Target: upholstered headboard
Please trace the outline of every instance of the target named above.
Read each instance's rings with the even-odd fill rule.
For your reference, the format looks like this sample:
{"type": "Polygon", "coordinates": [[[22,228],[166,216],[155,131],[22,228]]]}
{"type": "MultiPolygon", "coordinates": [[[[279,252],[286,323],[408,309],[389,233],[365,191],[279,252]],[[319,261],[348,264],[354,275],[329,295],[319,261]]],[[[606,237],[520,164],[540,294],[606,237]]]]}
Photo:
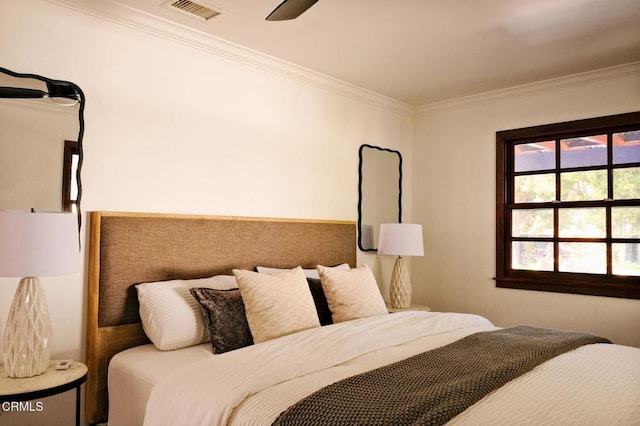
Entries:
{"type": "Polygon", "coordinates": [[[198,278],[221,274],[230,274],[234,268],[251,269],[258,265],[288,268],[299,266],[313,268],[318,264],[331,265],[348,262],[353,268],[356,262],[356,230],[354,222],[205,216],[134,213],[90,212],[90,237],[87,362],[89,370],[86,388],[86,420],[92,424],[107,421],[107,368],[111,357],[122,350],[149,342],[141,327],[135,284],[143,282],[198,278]]]}

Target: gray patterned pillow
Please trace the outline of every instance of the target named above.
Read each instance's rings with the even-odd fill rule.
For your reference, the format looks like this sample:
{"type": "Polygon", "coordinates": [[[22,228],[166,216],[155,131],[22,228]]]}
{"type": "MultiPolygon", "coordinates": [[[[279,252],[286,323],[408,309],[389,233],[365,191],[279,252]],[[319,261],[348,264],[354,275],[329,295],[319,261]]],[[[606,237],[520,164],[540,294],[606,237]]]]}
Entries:
{"type": "Polygon", "coordinates": [[[205,323],[208,329],[213,353],[218,354],[248,346],[254,343],[246,318],[244,305],[238,289],[224,290],[205,288],[191,288],[191,293],[200,305],[205,323]]]}

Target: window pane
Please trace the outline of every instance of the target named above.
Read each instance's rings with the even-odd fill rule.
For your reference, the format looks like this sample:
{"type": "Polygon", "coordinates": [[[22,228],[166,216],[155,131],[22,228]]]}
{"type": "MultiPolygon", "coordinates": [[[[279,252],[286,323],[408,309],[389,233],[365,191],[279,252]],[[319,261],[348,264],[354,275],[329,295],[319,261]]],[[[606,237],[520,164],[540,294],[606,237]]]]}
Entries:
{"type": "Polygon", "coordinates": [[[512,215],[512,236],[519,237],[553,237],[553,209],[523,209],[521,210],[513,210],[512,215]]]}
{"type": "Polygon", "coordinates": [[[613,193],[614,199],[631,199],[640,198],[640,167],[635,168],[615,169],[613,171],[613,193]]]}
{"type": "Polygon", "coordinates": [[[597,200],[604,200],[607,196],[607,174],[606,170],[597,170],[593,171],[567,172],[561,174],[561,201],[574,201],[597,200]]]}
{"type": "Polygon", "coordinates": [[[514,171],[517,172],[555,169],[555,141],[546,141],[540,142],[514,145],[514,171]]]}
{"type": "Polygon", "coordinates": [[[560,140],[561,152],[561,168],[605,165],[607,162],[607,134],[600,135],[560,140]]]}
{"type": "Polygon", "coordinates": [[[78,188],[79,186],[77,180],[77,174],[79,159],[79,154],[73,154],[71,158],[72,162],[71,167],[71,182],[70,201],[77,201],[78,193],[78,188]]]}
{"type": "Polygon", "coordinates": [[[621,208],[612,208],[612,238],[640,238],[640,207],[625,207],[621,208]]]}
{"type": "Polygon", "coordinates": [[[559,237],[596,238],[604,238],[606,235],[606,213],[605,208],[568,208],[564,209],[559,209],[558,221],[559,233],[559,237]]]}
{"type": "Polygon", "coordinates": [[[559,243],[559,271],[564,272],[572,272],[606,274],[606,244],[602,243],[559,243]]]}
{"type": "Polygon", "coordinates": [[[640,130],[613,134],[613,160],[614,164],[620,164],[640,162],[640,130]]]}
{"type": "Polygon", "coordinates": [[[514,180],[515,188],[514,193],[515,203],[534,202],[546,202],[556,200],[555,191],[555,174],[539,174],[537,175],[532,175],[516,176],[514,180]]]}
{"type": "Polygon", "coordinates": [[[536,270],[549,271],[553,271],[553,243],[546,242],[526,241],[517,241],[512,243],[512,269],[536,270]]]}
{"type": "Polygon", "coordinates": [[[613,274],[617,275],[640,276],[640,244],[613,244],[613,274]]]}

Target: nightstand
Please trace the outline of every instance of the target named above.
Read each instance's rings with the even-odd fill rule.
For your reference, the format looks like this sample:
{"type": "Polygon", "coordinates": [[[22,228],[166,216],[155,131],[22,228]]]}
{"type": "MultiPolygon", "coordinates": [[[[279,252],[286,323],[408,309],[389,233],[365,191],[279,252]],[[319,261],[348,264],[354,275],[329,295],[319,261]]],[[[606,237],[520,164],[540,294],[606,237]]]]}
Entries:
{"type": "MultiPolygon", "coordinates": [[[[85,364],[74,361],[68,369],[64,370],[56,370],[56,365],[60,362],[57,360],[51,360],[49,367],[43,374],[27,378],[11,378],[7,376],[2,366],[2,374],[0,377],[0,402],[3,406],[9,403],[15,403],[33,400],[59,394],[75,388],[76,390],[76,410],[75,415],[76,425],[80,425],[80,387],[86,381],[87,375],[87,368],[85,364]]],[[[3,407],[2,411],[8,411],[3,407]]],[[[38,406],[34,407],[37,411],[38,406]]]]}
{"type": "Polygon", "coordinates": [[[423,311],[428,312],[431,310],[430,307],[424,305],[412,304],[407,308],[392,308],[388,302],[386,305],[389,312],[391,313],[395,312],[414,311],[423,311]]]}

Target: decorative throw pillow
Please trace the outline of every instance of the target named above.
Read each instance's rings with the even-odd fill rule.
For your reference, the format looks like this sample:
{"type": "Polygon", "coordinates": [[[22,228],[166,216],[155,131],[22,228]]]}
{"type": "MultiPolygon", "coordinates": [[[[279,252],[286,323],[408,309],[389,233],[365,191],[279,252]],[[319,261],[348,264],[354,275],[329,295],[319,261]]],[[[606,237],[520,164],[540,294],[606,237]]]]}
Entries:
{"type": "Polygon", "coordinates": [[[190,292],[200,305],[205,323],[208,330],[213,353],[218,354],[252,345],[253,339],[247,321],[243,301],[239,289],[221,290],[206,288],[191,288],[190,292]]]}
{"type": "Polygon", "coordinates": [[[193,287],[204,287],[222,289],[237,288],[235,277],[230,275],[219,275],[210,278],[141,283],[136,286],[140,307],[139,311],[145,333],[156,347],[161,350],[171,350],[199,344],[208,341],[208,334],[199,305],[188,290],[193,287]]]}
{"type": "Polygon", "coordinates": [[[307,282],[309,286],[309,289],[312,295],[318,316],[321,326],[332,324],[333,323],[331,311],[328,304],[326,297],[323,290],[321,280],[313,278],[307,278],[307,282]]]}
{"type": "Polygon", "coordinates": [[[246,317],[255,343],[266,341],[285,335],[311,328],[320,326],[314,302],[305,277],[301,267],[292,270],[271,275],[251,271],[237,270],[233,271],[236,277],[245,307],[246,317]]]}
{"type": "MultiPolygon", "coordinates": [[[[333,322],[330,310],[322,286],[317,269],[302,269],[305,275],[311,292],[319,319],[322,326],[332,324],[333,322]]],[[[256,271],[260,273],[271,274],[289,271],[294,269],[273,268],[269,267],[256,266],[256,271]]],[[[350,266],[346,263],[330,267],[345,270],[349,270],[350,266]]]]}
{"type": "Polygon", "coordinates": [[[387,308],[380,292],[375,278],[369,268],[365,265],[345,271],[319,265],[318,269],[325,295],[335,323],[376,315],[388,314],[387,308]]]}

